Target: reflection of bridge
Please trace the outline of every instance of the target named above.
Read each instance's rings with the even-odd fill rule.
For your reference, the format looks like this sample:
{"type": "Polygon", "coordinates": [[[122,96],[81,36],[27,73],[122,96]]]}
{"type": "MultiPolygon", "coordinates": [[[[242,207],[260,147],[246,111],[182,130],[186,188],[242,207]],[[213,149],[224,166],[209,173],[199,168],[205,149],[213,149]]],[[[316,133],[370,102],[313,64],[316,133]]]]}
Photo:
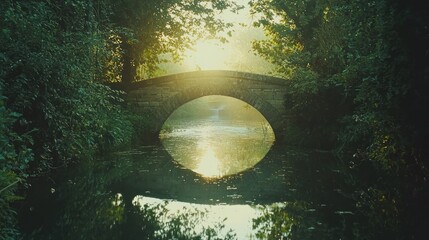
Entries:
{"type": "Polygon", "coordinates": [[[211,95],[221,95],[233,97],[244,101],[258,110],[263,115],[271,125],[278,140],[284,133],[285,122],[288,116],[284,106],[284,97],[286,86],[286,80],[269,76],[247,73],[231,71],[198,71],[177,74],[155,78],[133,83],[126,85],[122,85],[122,89],[128,93],[126,99],[127,105],[134,111],[153,115],[157,120],[153,129],[159,131],[165,121],[170,115],[176,109],[187,102],[200,97],[211,95]]]}

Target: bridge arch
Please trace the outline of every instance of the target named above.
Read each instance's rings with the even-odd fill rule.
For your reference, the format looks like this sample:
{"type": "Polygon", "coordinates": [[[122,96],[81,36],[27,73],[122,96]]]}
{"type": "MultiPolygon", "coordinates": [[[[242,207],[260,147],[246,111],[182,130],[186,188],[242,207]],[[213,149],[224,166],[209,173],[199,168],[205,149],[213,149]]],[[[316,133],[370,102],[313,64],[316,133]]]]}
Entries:
{"type": "Polygon", "coordinates": [[[260,97],[256,95],[245,89],[223,88],[215,88],[203,86],[194,86],[180,92],[173,96],[167,99],[159,109],[158,118],[160,121],[161,128],[162,125],[176,109],[190,101],[206,96],[216,95],[232,97],[243,101],[253,107],[261,113],[267,120],[270,124],[274,131],[274,133],[279,132],[281,125],[281,114],[269,103],[260,97]]]}
{"type": "Polygon", "coordinates": [[[265,117],[272,127],[277,139],[281,139],[284,132],[285,123],[288,118],[284,105],[284,96],[287,85],[285,80],[269,76],[247,73],[231,71],[198,71],[196,72],[182,73],[141,81],[122,87],[127,93],[126,102],[131,110],[152,115],[156,118],[153,128],[158,133],[163,124],[174,111],[185,103],[204,96],[214,95],[229,96],[243,101],[254,107],[265,117]]]}

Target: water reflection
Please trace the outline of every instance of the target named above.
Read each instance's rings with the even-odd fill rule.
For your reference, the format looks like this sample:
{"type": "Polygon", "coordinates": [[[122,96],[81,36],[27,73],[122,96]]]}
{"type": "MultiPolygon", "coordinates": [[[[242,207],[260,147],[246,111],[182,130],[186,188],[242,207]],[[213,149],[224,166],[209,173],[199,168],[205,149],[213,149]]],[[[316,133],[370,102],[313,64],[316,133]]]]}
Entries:
{"type": "Polygon", "coordinates": [[[145,146],[113,154],[97,161],[82,162],[74,169],[67,169],[51,179],[45,179],[39,182],[32,182],[33,186],[27,201],[21,208],[20,228],[27,234],[23,239],[274,239],[287,239],[292,235],[296,239],[351,239],[350,234],[361,216],[357,216],[354,205],[338,194],[342,187],[330,156],[315,155],[305,151],[275,147],[267,154],[266,159],[248,171],[226,178],[213,179],[207,182],[203,177],[176,164],[162,146],[145,146]]]}
{"type": "Polygon", "coordinates": [[[202,152],[202,156],[200,158],[198,162],[199,162],[196,168],[192,170],[203,175],[203,176],[210,177],[220,177],[224,175],[219,159],[215,156],[215,152],[213,150],[207,143],[208,142],[203,142],[203,143],[199,145],[198,152],[202,152]]]}
{"type": "Polygon", "coordinates": [[[222,239],[360,239],[365,233],[366,216],[360,212],[359,207],[352,201],[338,169],[338,161],[330,155],[306,150],[288,149],[283,146],[273,146],[274,134],[265,120],[244,102],[234,100],[228,104],[216,98],[201,99],[193,105],[179,109],[165,125],[161,138],[163,145],[142,146],[105,156],[97,161],[83,161],[72,168],[65,169],[51,178],[42,179],[40,183],[35,180],[25,203],[20,208],[20,227],[26,234],[23,239],[222,239]]]}
{"type": "Polygon", "coordinates": [[[236,174],[252,167],[260,161],[267,154],[274,142],[275,137],[272,128],[263,116],[255,109],[244,102],[230,97],[220,96],[206,96],[190,102],[184,105],[174,112],[165,123],[160,135],[161,140],[163,145],[176,161],[185,167],[208,178],[216,178],[236,174]]]}
{"type": "MultiPolygon", "coordinates": [[[[195,225],[193,230],[197,232],[202,232],[206,229],[213,228],[220,224],[226,226],[216,233],[222,239],[226,239],[228,235],[234,234],[236,239],[251,239],[256,234],[252,229],[252,219],[262,216],[263,210],[257,206],[243,205],[214,205],[196,204],[171,200],[165,200],[138,195],[133,199],[133,204],[143,209],[145,208],[151,207],[156,209],[157,215],[164,215],[160,220],[165,222],[162,224],[166,224],[176,217],[185,215],[190,212],[198,213],[203,218],[195,225]],[[161,204],[163,208],[156,208],[156,206],[160,206],[161,204]]],[[[194,218],[198,218],[195,215],[194,218]]]]}

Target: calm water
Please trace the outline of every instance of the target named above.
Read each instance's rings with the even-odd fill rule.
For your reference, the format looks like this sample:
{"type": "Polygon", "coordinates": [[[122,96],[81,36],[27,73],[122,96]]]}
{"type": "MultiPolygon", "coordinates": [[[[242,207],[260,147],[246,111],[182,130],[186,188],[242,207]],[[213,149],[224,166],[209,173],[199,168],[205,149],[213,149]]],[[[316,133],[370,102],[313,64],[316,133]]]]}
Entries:
{"type": "Polygon", "coordinates": [[[224,229],[216,228],[220,234],[225,234],[231,228],[236,234],[237,239],[250,239],[257,231],[252,229],[252,220],[278,206],[288,205],[293,213],[299,216],[300,222],[308,231],[317,233],[318,229],[347,220],[353,215],[350,204],[340,195],[341,183],[337,182],[338,173],[330,156],[310,151],[274,147],[261,162],[241,173],[222,178],[208,178],[186,168],[172,159],[162,145],[154,145],[135,148],[127,151],[118,152],[95,163],[82,164],[50,178],[34,181],[32,191],[29,195],[29,201],[21,207],[22,214],[21,224],[27,233],[37,231],[35,239],[103,239],[143,239],[160,229],[166,230],[171,222],[187,225],[198,231],[208,226],[216,227],[219,222],[224,224],[224,229]]]}
{"type": "Polygon", "coordinates": [[[211,109],[220,110],[218,101],[209,100],[210,110],[205,116],[190,121],[179,111],[181,117],[169,119],[160,135],[161,143],[148,146],[140,146],[111,154],[95,161],[83,162],[76,166],[60,171],[54,176],[34,180],[26,202],[19,206],[20,224],[28,239],[189,239],[201,234],[205,240],[217,236],[222,239],[283,239],[293,232],[300,239],[328,239],[349,234],[354,212],[352,203],[342,194],[343,184],[335,160],[331,155],[310,150],[294,149],[274,144],[274,135],[270,127],[258,117],[248,121],[229,118],[227,112],[232,110],[225,109],[225,114],[211,109]]]}
{"type": "MultiPolygon", "coordinates": [[[[194,219],[194,223],[183,222],[198,230],[210,226],[215,227],[217,223],[222,223],[226,226],[218,232],[225,235],[230,228],[236,233],[237,239],[249,239],[257,232],[252,229],[252,220],[277,205],[281,206],[286,202],[295,202],[301,199],[306,199],[308,194],[317,196],[305,209],[304,213],[316,216],[315,212],[322,213],[326,211],[331,215],[337,215],[343,212],[349,212],[349,208],[344,208],[335,200],[337,196],[334,183],[335,171],[329,170],[330,159],[326,156],[306,151],[273,148],[264,159],[253,167],[241,173],[222,178],[207,178],[178,164],[161,145],[140,147],[117,153],[94,164],[82,165],[65,173],[61,173],[62,177],[42,180],[33,183],[34,193],[29,196],[30,201],[21,210],[26,213],[26,218],[21,220],[24,229],[29,232],[40,229],[35,239],[47,239],[49,235],[53,239],[138,239],[145,234],[141,227],[148,225],[146,218],[153,218],[133,208],[151,207],[160,225],[165,225],[181,214],[185,216],[188,222],[194,219]],[[204,217],[199,214],[195,212],[204,213],[204,217]]],[[[316,222],[313,227],[318,227],[316,222]]]]}
{"type": "Polygon", "coordinates": [[[206,177],[214,178],[217,177],[222,177],[239,173],[256,165],[266,154],[274,143],[274,134],[270,126],[263,122],[251,122],[224,120],[200,120],[198,121],[192,121],[192,126],[189,126],[189,121],[176,122],[175,129],[171,132],[162,134],[162,143],[165,148],[178,163],[189,169],[206,177]]]}

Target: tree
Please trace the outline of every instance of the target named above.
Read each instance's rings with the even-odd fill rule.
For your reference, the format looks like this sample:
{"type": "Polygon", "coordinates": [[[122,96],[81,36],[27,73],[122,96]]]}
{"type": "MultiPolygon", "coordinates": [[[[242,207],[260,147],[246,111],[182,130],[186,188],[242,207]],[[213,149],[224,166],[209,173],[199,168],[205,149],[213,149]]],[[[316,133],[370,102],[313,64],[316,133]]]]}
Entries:
{"type": "Polygon", "coordinates": [[[259,16],[254,24],[263,27],[269,39],[254,42],[253,47],[258,53],[277,66],[277,73],[290,80],[289,90],[285,97],[285,105],[296,116],[293,126],[302,130],[296,139],[290,139],[289,142],[300,142],[304,145],[311,145],[315,147],[329,149],[335,144],[338,127],[337,121],[339,117],[350,111],[351,99],[343,94],[343,87],[336,79],[346,66],[345,41],[345,27],[334,1],[250,1],[255,16],[259,16]]]}
{"type": "Polygon", "coordinates": [[[307,142],[307,146],[320,147],[319,143],[331,138],[334,143],[327,146],[341,154],[345,177],[352,186],[350,195],[355,199],[359,214],[371,224],[362,224],[357,233],[370,232],[369,239],[391,238],[402,239],[424,236],[416,231],[419,223],[407,224],[413,218],[411,212],[416,213],[410,202],[420,205],[429,190],[424,186],[427,178],[427,148],[421,146],[428,135],[427,125],[421,124],[427,119],[422,107],[427,105],[427,95],[428,61],[428,24],[427,14],[422,13],[429,9],[429,4],[403,1],[353,1],[330,0],[286,1],[251,1],[255,14],[259,17],[255,24],[263,26],[270,39],[263,41],[255,42],[254,47],[257,52],[278,66],[278,72],[290,79],[290,89],[286,96],[285,106],[297,115],[294,124],[305,139],[319,138],[314,142],[307,142]],[[415,195],[410,192],[419,192],[419,197],[415,195]],[[376,179],[389,179],[381,182],[376,179]]]}
{"type": "Polygon", "coordinates": [[[113,14],[112,19],[113,32],[120,38],[120,47],[122,51],[122,81],[129,82],[144,78],[150,77],[155,73],[158,68],[158,64],[162,61],[161,54],[171,54],[175,60],[178,60],[185,49],[190,47],[195,40],[202,37],[213,36],[231,25],[216,18],[217,13],[230,9],[235,12],[239,7],[230,0],[204,0],[190,1],[168,0],[159,1],[151,0],[139,1],[141,0],[122,0],[111,2],[113,14]]]}
{"type": "MultiPolygon", "coordinates": [[[[97,26],[92,3],[88,1],[66,1],[56,4],[49,1],[1,1],[0,6],[0,64],[1,108],[1,147],[0,176],[2,180],[1,189],[6,188],[1,194],[2,212],[12,212],[9,204],[18,199],[13,190],[19,189],[25,192],[27,178],[39,176],[85,157],[91,158],[101,146],[109,144],[107,140],[115,143],[126,142],[129,137],[130,125],[122,115],[118,103],[121,99],[119,93],[95,82],[100,69],[96,63],[103,60],[94,50],[103,44],[103,34],[97,26]]],[[[6,219],[1,213],[2,230],[14,231],[13,214],[6,219]]]]}
{"type": "Polygon", "coordinates": [[[13,237],[19,235],[14,228],[14,219],[10,205],[16,198],[14,189],[24,188],[27,176],[39,176],[84,158],[91,158],[101,149],[125,143],[130,140],[132,128],[120,107],[121,94],[100,83],[117,81],[121,72],[125,80],[136,79],[134,69],[141,65],[147,77],[154,72],[159,61],[158,54],[171,53],[178,55],[181,49],[188,46],[193,38],[208,33],[212,34],[228,25],[215,18],[217,12],[236,6],[228,0],[196,1],[154,1],[67,0],[59,2],[30,0],[20,1],[5,0],[0,2],[0,149],[0,191],[1,196],[0,231],[13,237]]]}

